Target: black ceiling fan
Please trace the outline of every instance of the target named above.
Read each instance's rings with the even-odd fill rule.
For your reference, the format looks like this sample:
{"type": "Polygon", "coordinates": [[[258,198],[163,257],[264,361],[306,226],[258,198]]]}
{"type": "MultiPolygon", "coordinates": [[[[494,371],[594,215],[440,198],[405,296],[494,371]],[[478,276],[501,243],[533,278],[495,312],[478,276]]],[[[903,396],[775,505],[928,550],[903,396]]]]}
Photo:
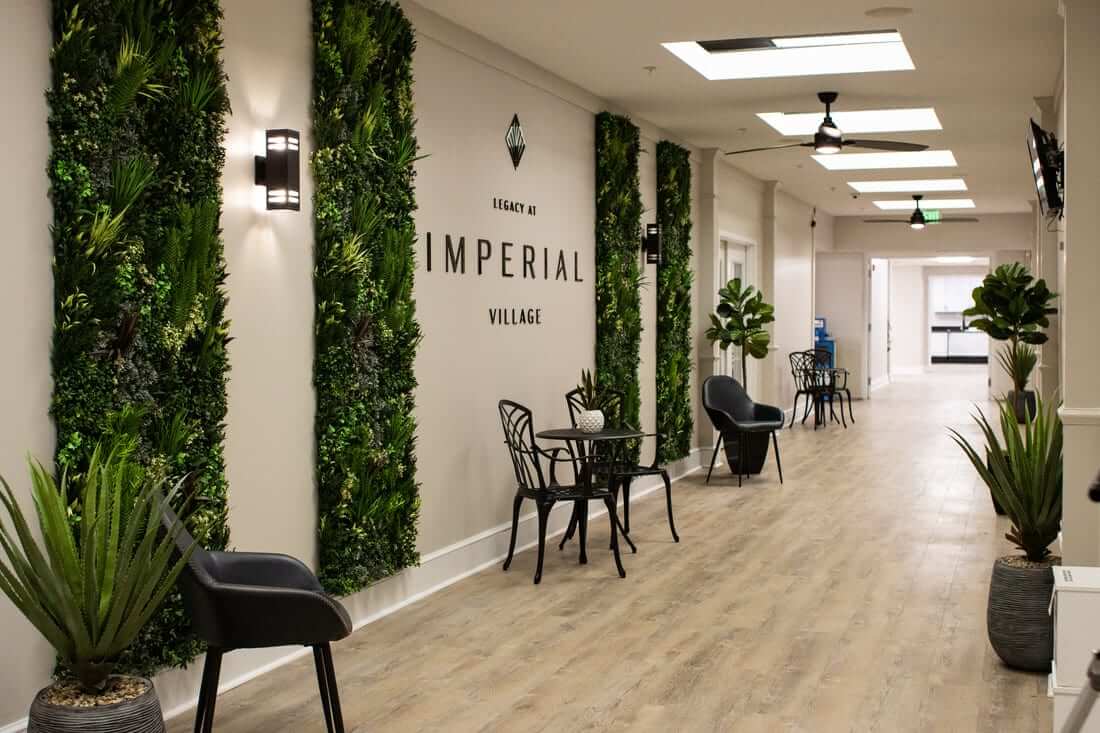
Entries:
{"type": "Polygon", "coordinates": [[[760,151],[802,147],[814,148],[818,154],[831,154],[838,153],[844,148],[852,147],[895,152],[919,152],[927,149],[928,145],[895,141],[858,139],[846,141],[831,117],[831,106],[839,96],[835,91],[818,92],[818,98],[825,106],[825,116],[812,141],[797,143],[790,143],[726,152],[727,156],[760,151]]]}
{"type": "Polygon", "coordinates": [[[888,223],[893,224],[900,223],[907,224],[914,230],[924,229],[926,225],[935,225],[949,223],[977,223],[979,219],[972,217],[965,217],[941,218],[930,221],[926,220],[925,213],[921,209],[919,205],[924,196],[916,193],[913,197],[916,205],[915,209],[908,219],[877,218],[863,219],[863,223],[888,223]]]}

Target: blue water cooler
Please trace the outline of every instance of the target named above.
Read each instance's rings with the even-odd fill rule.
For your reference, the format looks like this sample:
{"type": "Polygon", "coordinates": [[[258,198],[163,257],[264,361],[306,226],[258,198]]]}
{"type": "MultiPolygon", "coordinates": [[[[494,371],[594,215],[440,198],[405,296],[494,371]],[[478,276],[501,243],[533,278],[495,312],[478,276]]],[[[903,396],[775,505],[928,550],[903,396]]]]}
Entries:
{"type": "Polygon", "coordinates": [[[836,344],[834,339],[828,335],[826,324],[826,319],[821,317],[816,317],[814,324],[815,348],[828,351],[830,355],[827,367],[836,367],[836,344]]]}

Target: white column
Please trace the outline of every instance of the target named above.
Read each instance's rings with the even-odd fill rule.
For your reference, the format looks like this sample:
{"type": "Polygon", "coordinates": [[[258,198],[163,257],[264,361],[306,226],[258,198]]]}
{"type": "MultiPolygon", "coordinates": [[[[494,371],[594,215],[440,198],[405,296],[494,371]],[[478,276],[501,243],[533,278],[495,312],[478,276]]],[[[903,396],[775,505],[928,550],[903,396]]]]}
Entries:
{"type": "Polygon", "coordinates": [[[1100,4],[1093,0],[1064,0],[1061,9],[1065,19],[1064,68],[1066,174],[1064,263],[1065,283],[1060,303],[1062,312],[1063,418],[1065,424],[1063,524],[1063,550],[1066,564],[1100,565],[1100,507],[1089,500],[1085,490],[1100,468],[1100,338],[1096,327],[1100,313],[1100,147],[1096,144],[1097,122],[1100,116],[1100,4]]]}
{"type": "MultiPolygon", "coordinates": [[[[709,325],[709,316],[717,307],[717,294],[714,287],[720,242],[718,207],[718,183],[717,174],[720,151],[712,148],[700,150],[698,198],[699,202],[699,214],[696,228],[695,267],[695,277],[693,285],[696,291],[695,334],[698,358],[698,370],[697,389],[701,390],[704,380],[715,373],[718,361],[717,347],[706,338],[705,333],[709,325]]],[[[697,441],[704,451],[703,460],[710,461],[710,448],[717,438],[700,399],[695,417],[697,441]]]]}
{"type": "MultiPolygon", "coordinates": [[[[763,293],[765,301],[774,304],[776,300],[775,283],[775,254],[777,235],[777,196],[781,183],[776,180],[764,181],[763,198],[762,239],[758,261],[758,274],[759,290],[763,293]]],[[[767,404],[778,405],[779,387],[777,348],[775,341],[775,323],[767,326],[772,338],[768,356],[762,363],[761,395],[758,400],[767,404]]],[[[790,314],[777,313],[776,318],[789,318],[790,314]]]]}

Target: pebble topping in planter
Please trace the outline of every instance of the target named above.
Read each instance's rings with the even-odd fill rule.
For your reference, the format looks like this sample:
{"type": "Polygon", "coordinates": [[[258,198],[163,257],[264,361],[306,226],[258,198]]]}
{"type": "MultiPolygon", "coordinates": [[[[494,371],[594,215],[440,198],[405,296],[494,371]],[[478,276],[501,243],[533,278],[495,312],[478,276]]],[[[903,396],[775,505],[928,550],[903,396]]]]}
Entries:
{"type": "Polygon", "coordinates": [[[145,693],[149,687],[148,682],[144,679],[136,677],[113,677],[108,681],[105,691],[95,695],[84,692],[77,681],[60,682],[45,689],[40,696],[47,704],[73,707],[96,707],[115,704],[129,700],[135,699],[145,693]]]}

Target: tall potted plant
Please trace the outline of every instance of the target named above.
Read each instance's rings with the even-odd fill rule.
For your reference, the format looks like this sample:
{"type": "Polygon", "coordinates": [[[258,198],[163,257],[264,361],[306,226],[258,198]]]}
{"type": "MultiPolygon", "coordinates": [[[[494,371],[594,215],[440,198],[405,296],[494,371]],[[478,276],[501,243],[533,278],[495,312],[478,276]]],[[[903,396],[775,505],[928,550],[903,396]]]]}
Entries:
{"type": "Polygon", "coordinates": [[[1062,426],[1053,405],[1039,400],[1034,416],[1027,416],[1023,428],[1018,427],[1014,408],[1006,402],[1000,405],[1000,429],[1003,443],[980,409],[975,418],[986,441],[984,454],[980,453],[957,430],[951,430],[953,439],[962,449],[1010,520],[1012,529],[1004,536],[1024,553],[999,557],[993,565],[987,611],[988,634],[991,645],[1007,666],[1042,672],[1049,669],[1053,652],[1053,628],[1048,609],[1053,583],[1052,566],[1060,564],[1060,558],[1051,553],[1050,546],[1057,538],[1062,514],[1062,426]]]}
{"type": "Polygon", "coordinates": [[[717,342],[723,351],[735,346],[740,349],[742,383],[747,387],[747,361],[749,356],[758,359],[766,358],[771,337],[763,326],[774,321],[774,307],[764,301],[762,293],[750,285],[742,286],[741,279],[733,279],[718,291],[720,300],[715,313],[710,315],[711,325],[705,336],[713,343],[717,342]]]}
{"type": "Polygon", "coordinates": [[[9,485],[0,478],[4,490],[0,496],[8,524],[0,523],[0,544],[5,562],[0,561],[0,589],[55,649],[60,663],[58,679],[35,695],[29,714],[28,733],[105,733],[110,730],[137,733],[164,733],[164,721],[153,683],[144,678],[113,674],[114,660],[132,642],[172,588],[188,557],[174,559],[174,531],[160,532],[161,481],[153,479],[131,459],[133,441],[120,441],[108,451],[96,447],[79,491],[80,521],[75,531],[70,524],[68,478],[62,475],[60,487],[41,464],[30,461],[33,500],[43,541],[38,542],[9,485]]]}
{"type": "Polygon", "coordinates": [[[1017,421],[1022,423],[1027,415],[1034,415],[1036,408],[1035,393],[1025,389],[1038,359],[1035,347],[1048,341],[1048,336],[1041,330],[1049,326],[1048,316],[1058,311],[1050,305],[1057,295],[1049,290],[1043,279],[1035,280],[1027,268],[1018,262],[999,266],[985,277],[982,284],[973,291],[974,306],[964,311],[964,315],[976,317],[969,324],[985,332],[993,339],[1008,342],[998,356],[999,363],[1013,381],[1013,390],[1007,397],[1015,412],[1017,421]]]}

